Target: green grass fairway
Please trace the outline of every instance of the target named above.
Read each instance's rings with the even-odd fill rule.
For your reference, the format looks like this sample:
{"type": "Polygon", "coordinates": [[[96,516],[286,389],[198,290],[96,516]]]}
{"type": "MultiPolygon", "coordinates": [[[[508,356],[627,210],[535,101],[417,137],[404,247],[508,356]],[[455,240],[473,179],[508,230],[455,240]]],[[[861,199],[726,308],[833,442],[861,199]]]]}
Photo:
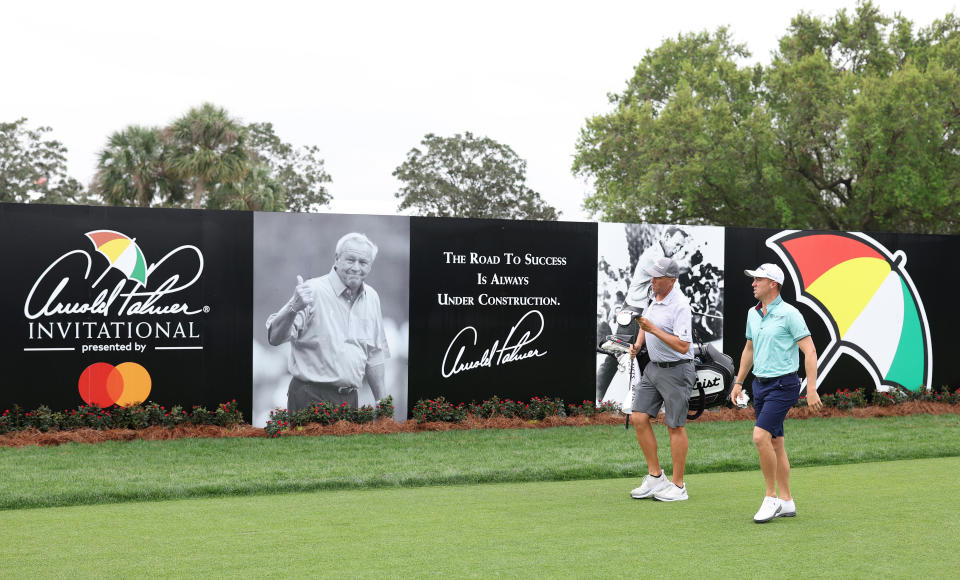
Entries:
{"type": "MultiPolygon", "coordinates": [[[[144,441],[0,449],[0,510],[135,501],[302,492],[343,489],[408,487],[437,485],[602,479],[643,475],[646,467],[633,432],[616,426],[514,430],[476,430],[340,437],[290,437],[278,439],[200,439],[150,442],[144,441]]],[[[920,415],[877,419],[813,419],[788,423],[787,444],[794,467],[953,456],[960,456],[960,438],[943,435],[960,431],[960,415],[920,415]]],[[[687,472],[693,474],[757,470],[757,456],[751,440],[751,421],[694,423],[689,426],[690,444],[687,472]]],[[[660,444],[662,466],[670,470],[670,454],[665,426],[655,427],[660,444]]]]}
{"type": "Polygon", "coordinates": [[[796,468],[792,480],[799,516],[758,525],[751,521],[763,495],[760,472],[688,474],[689,501],[670,504],[628,498],[628,491],[638,483],[635,478],[348,490],[16,510],[0,511],[0,578],[102,577],[374,577],[523,577],[726,578],[797,577],[912,578],[955,577],[960,565],[960,483],[960,457],[796,468]]]}

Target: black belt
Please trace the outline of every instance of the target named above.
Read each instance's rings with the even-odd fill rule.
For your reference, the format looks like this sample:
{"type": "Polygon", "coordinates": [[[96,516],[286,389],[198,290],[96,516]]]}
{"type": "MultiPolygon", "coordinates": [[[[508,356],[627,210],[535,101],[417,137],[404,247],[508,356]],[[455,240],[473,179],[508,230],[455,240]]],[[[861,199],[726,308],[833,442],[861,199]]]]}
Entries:
{"type": "Polygon", "coordinates": [[[653,364],[659,367],[664,368],[671,368],[683,364],[692,362],[692,359],[685,359],[681,360],[665,362],[649,361],[653,364]]]}
{"type": "Polygon", "coordinates": [[[783,375],[772,377],[754,377],[762,384],[767,384],[779,380],[783,378],[792,376],[797,374],[795,373],[788,373],[783,375]]]}

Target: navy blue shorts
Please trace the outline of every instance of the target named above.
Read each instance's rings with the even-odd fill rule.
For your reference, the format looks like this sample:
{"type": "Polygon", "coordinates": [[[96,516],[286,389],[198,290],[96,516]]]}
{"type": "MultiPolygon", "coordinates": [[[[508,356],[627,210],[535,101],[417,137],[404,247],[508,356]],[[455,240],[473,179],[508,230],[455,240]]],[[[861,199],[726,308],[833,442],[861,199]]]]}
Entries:
{"type": "Polygon", "coordinates": [[[752,385],[756,418],[756,426],[768,431],[774,438],[784,436],[783,428],[784,420],[790,408],[798,402],[800,387],[800,380],[796,372],[782,376],[768,379],[755,378],[752,385]]]}

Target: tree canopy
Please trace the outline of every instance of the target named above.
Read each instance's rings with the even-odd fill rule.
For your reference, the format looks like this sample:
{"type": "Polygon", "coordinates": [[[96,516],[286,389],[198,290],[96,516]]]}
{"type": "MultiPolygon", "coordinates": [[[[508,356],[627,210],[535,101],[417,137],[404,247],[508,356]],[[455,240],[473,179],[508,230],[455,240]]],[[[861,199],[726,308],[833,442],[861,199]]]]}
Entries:
{"type": "Polygon", "coordinates": [[[91,188],[101,195],[105,203],[112,205],[133,205],[148,207],[157,199],[180,202],[185,199],[185,186],[181,181],[170,175],[164,162],[164,146],[159,129],[139,126],[131,126],[110,136],[107,145],[100,153],[97,166],[98,170],[91,188]]]}
{"type": "Polygon", "coordinates": [[[940,233],[960,232],[960,20],[951,15],[915,32],[912,23],[900,16],[885,17],[871,2],[861,2],[851,14],[841,9],[829,21],[804,13],[795,17],[768,66],[744,64],[750,54],[745,46],[734,42],[725,26],[712,33],[683,34],[646,53],[622,93],[609,96],[613,111],[588,119],[578,140],[573,172],[592,180],[595,191],[586,198],[584,208],[606,220],[698,223],[743,226],[940,233]]]}
{"type": "Polygon", "coordinates": [[[324,184],[331,182],[331,176],[326,172],[323,159],[319,156],[319,148],[313,145],[296,148],[292,145],[281,140],[275,133],[271,123],[252,123],[247,127],[249,147],[253,154],[254,163],[265,168],[267,176],[283,195],[287,211],[314,212],[327,205],[332,199],[324,184]]]}
{"type": "Polygon", "coordinates": [[[52,131],[50,127],[41,127],[34,129],[29,128],[25,117],[9,123],[0,122],[0,202],[31,203],[90,203],[80,182],[67,175],[66,160],[67,149],[61,142],[48,138],[48,134],[52,131]]]}
{"type": "MultiPolygon", "coordinates": [[[[200,107],[191,109],[183,116],[177,119],[162,132],[167,151],[165,161],[170,173],[175,177],[189,184],[192,190],[191,208],[198,209],[204,206],[204,197],[210,189],[235,187],[245,180],[250,170],[250,155],[246,146],[246,128],[238,121],[230,117],[226,110],[206,102],[200,107]]],[[[219,196],[209,195],[206,206],[217,205],[213,203],[219,196]]]]}
{"type": "Polygon", "coordinates": [[[332,181],[315,146],[296,148],[277,137],[270,123],[245,124],[229,115],[225,109],[207,103],[192,109],[165,128],[128,127],[111,135],[99,158],[97,173],[91,188],[109,204],[160,205],[178,207],[272,211],[317,211],[332,199],[324,185],[332,181]]]}
{"type": "Polygon", "coordinates": [[[557,220],[558,212],[543,201],[538,193],[525,184],[526,163],[510,147],[487,137],[476,137],[469,132],[448,137],[427,134],[421,142],[422,149],[414,148],[409,151],[406,159],[392,174],[404,184],[394,196],[400,200],[398,210],[414,209],[422,216],[552,220],[557,220]]]}

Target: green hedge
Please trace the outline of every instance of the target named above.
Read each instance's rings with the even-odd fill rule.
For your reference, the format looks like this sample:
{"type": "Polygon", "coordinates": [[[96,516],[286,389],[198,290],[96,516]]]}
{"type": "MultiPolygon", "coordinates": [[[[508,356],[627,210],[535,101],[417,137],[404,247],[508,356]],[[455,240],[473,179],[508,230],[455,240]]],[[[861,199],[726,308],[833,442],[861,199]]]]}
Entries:
{"type": "Polygon", "coordinates": [[[178,405],[169,409],[161,405],[151,402],[128,406],[105,408],[84,405],[73,410],[53,411],[45,405],[31,411],[25,411],[16,405],[0,414],[0,434],[28,429],[37,429],[43,432],[84,428],[90,428],[99,430],[114,429],[142,429],[153,426],[173,426],[183,424],[229,426],[244,423],[242,414],[238,409],[236,400],[220,404],[213,412],[201,406],[194,406],[189,412],[178,405]]]}

